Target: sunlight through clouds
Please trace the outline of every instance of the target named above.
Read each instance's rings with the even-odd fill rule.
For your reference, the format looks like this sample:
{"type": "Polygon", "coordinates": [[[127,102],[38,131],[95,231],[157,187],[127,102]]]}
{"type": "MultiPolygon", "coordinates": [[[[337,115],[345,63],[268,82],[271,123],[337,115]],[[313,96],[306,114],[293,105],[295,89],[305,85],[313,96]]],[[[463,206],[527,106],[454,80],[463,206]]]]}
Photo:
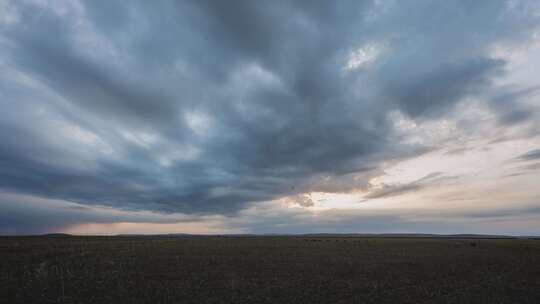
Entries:
{"type": "MultiPolygon", "coordinates": [[[[520,220],[530,223],[539,215],[537,183],[540,165],[535,155],[540,146],[540,86],[537,67],[540,63],[540,5],[535,1],[338,1],[281,1],[277,2],[223,1],[48,1],[0,1],[0,165],[0,233],[67,231],[75,233],[112,233],[182,231],[206,233],[237,232],[386,231],[391,228],[402,231],[460,231],[466,227],[475,231],[501,231],[498,220],[511,232],[527,232],[520,220]]],[[[539,224],[529,228],[538,232],[539,224]]]]}

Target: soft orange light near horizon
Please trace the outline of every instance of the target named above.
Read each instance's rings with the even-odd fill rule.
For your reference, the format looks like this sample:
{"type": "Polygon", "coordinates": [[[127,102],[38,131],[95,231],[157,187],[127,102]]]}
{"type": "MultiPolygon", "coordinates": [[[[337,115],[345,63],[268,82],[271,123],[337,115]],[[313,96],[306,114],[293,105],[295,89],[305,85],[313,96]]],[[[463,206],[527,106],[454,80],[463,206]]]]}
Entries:
{"type": "Polygon", "coordinates": [[[87,223],[76,225],[65,230],[63,232],[71,234],[82,235],[106,235],[129,234],[170,234],[179,233],[192,234],[215,234],[238,233],[242,232],[221,227],[215,227],[207,223],[203,222],[173,223],[147,223],[125,222],[119,222],[117,223],[87,223]]]}

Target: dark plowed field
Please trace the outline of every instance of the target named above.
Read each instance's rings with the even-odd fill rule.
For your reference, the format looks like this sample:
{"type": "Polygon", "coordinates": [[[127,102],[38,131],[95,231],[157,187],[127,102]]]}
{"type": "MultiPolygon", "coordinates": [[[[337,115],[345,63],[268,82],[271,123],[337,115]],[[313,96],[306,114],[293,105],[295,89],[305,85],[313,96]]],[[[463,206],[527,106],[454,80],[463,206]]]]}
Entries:
{"type": "Polygon", "coordinates": [[[540,240],[498,239],[390,238],[338,237],[81,237],[58,236],[54,237],[0,237],[0,303],[278,303],[540,303],[540,240]]]}

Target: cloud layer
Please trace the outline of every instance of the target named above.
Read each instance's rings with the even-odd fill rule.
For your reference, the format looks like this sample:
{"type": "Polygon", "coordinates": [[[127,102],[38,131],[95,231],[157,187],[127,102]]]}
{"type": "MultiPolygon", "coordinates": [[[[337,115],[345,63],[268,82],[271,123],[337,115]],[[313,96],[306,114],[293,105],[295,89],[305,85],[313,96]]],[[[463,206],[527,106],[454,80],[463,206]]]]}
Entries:
{"type": "MultiPolygon", "coordinates": [[[[369,188],[369,180],[381,174],[385,165],[445,147],[431,141],[410,141],[396,117],[414,124],[441,120],[455,114],[455,108],[471,99],[484,100],[501,125],[534,121],[532,106],[518,102],[521,95],[530,96],[536,89],[501,86],[496,82],[509,73],[508,59],[496,51],[518,49],[535,42],[540,20],[537,1],[337,1],[282,1],[262,2],[236,1],[91,1],[2,1],[0,12],[0,189],[8,192],[91,205],[166,213],[234,215],[252,204],[315,191],[342,192],[369,188]]],[[[387,188],[370,194],[369,199],[424,187],[416,181],[405,188],[387,188]]]]}

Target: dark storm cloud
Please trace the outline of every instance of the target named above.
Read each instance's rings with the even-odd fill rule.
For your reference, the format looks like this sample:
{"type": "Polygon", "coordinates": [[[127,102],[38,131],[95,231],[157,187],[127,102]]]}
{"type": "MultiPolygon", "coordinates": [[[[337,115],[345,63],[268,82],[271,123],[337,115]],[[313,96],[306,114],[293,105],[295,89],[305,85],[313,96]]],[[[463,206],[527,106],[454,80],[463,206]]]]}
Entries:
{"type": "Polygon", "coordinates": [[[437,115],[441,111],[445,111],[464,96],[477,92],[492,79],[495,73],[499,71],[504,63],[504,61],[482,58],[455,64],[442,65],[435,70],[404,81],[400,79],[399,83],[391,86],[389,91],[396,95],[392,96],[397,100],[401,108],[408,114],[414,117],[421,115],[437,115]]]}
{"type": "Polygon", "coordinates": [[[394,123],[387,114],[397,110],[416,120],[440,118],[465,97],[481,95],[505,69],[505,61],[491,57],[491,48],[499,44],[518,45],[528,41],[539,21],[530,1],[512,5],[505,1],[400,2],[396,1],[133,1],[53,2],[46,6],[20,1],[9,3],[15,7],[19,22],[3,23],[0,32],[2,49],[0,136],[0,187],[9,191],[71,201],[83,204],[102,204],[120,208],[192,213],[235,213],[247,204],[315,190],[344,188],[366,187],[369,175],[379,173],[380,162],[413,156],[432,148],[398,142],[394,123]],[[351,51],[374,46],[379,50],[378,56],[368,64],[346,69],[351,51]],[[365,176],[358,180],[353,173],[365,176]]]}
{"type": "Polygon", "coordinates": [[[78,225],[82,223],[102,224],[123,222],[138,223],[178,223],[187,222],[190,220],[179,216],[169,217],[157,214],[147,214],[132,212],[119,212],[116,210],[104,208],[98,209],[63,201],[44,199],[26,195],[21,195],[3,192],[0,198],[0,234],[35,234],[49,232],[65,231],[65,229],[78,225]]]}

